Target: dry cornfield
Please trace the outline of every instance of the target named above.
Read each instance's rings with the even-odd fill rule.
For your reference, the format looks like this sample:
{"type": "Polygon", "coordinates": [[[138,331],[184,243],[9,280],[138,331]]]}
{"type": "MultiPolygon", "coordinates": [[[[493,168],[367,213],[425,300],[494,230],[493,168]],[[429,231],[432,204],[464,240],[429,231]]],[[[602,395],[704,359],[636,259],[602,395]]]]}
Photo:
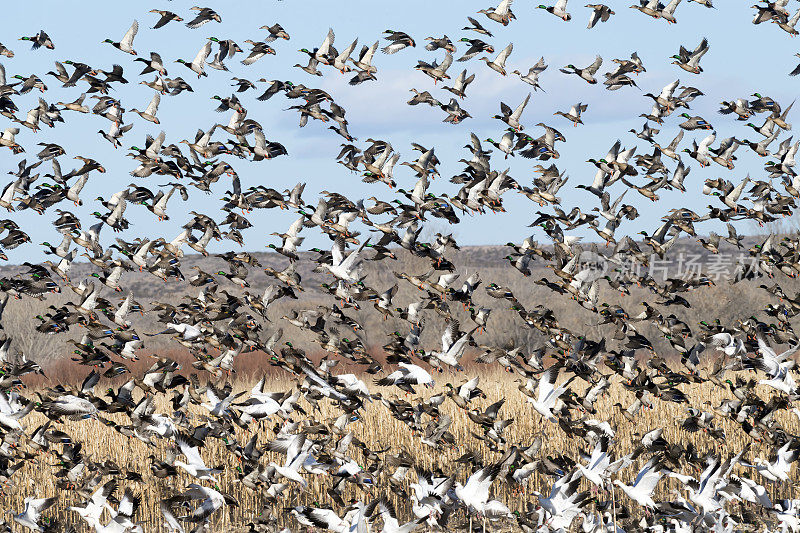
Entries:
{"type": "MultiPolygon", "coordinates": [[[[519,387],[523,380],[505,372],[473,365],[465,372],[446,372],[436,375],[436,387],[398,396],[372,384],[370,376],[361,375],[373,394],[380,391],[387,400],[416,403],[446,392],[445,383],[457,384],[478,374],[486,398],[474,399],[470,408],[481,410],[504,398],[498,419],[514,418],[504,435],[506,444],[492,451],[475,436],[482,431],[450,398],[441,406],[441,414],[454,418],[450,430],[457,444],[436,449],[421,442],[422,436],[392,416],[379,397],[366,403],[359,418],[346,427],[365,448],[379,454],[406,451],[413,457],[413,465],[427,472],[446,472],[463,481],[474,470],[470,464],[456,461],[471,451],[480,465],[498,461],[510,446],[524,447],[541,438],[540,457],[562,462],[563,458],[585,463],[580,454],[591,452],[592,445],[579,436],[570,436],[556,423],[546,421],[534,411],[519,387]]],[[[611,448],[614,459],[633,452],[641,443],[642,434],[662,426],[667,442],[695,446],[701,456],[708,453],[727,458],[743,450],[749,443],[751,456],[770,454],[771,446],[754,442],[734,421],[717,416],[713,424],[724,431],[724,438],[713,439],[704,431],[688,432],[680,424],[689,406],[708,411],[732,396],[710,382],[679,385],[689,400],[689,405],[655,400],[652,409],[642,409],[634,422],[623,416],[617,404],[627,407],[637,398],[617,377],[605,395],[595,404],[597,411],[583,418],[609,421],[616,432],[611,448]]],[[[127,437],[94,419],[53,424],[82,445],[86,459],[96,462],[113,461],[123,473],[138,472],[143,478],[130,484],[142,499],[136,521],[147,531],[165,531],[158,501],[169,498],[193,480],[181,472],[176,478],[158,479],[151,472],[151,458],[164,459],[170,440],[157,439],[150,445],[132,436],[127,437]]],[[[289,507],[331,501],[326,491],[334,484],[330,476],[309,476],[306,490],[292,483],[279,500],[267,501],[262,494],[241,484],[242,465],[221,440],[209,439],[201,452],[206,464],[223,467],[217,488],[236,499],[239,507],[225,506],[211,518],[212,531],[247,529],[246,524],[262,514],[274,517],[276,524],[294,531],[300,526],[287,512],[289,507]]],[[[47,514],[65,526],[71,525],[80,530],[86,527],[76,512],[68,510],[70,505],[79,505],[85,499],[72,490],[57,489],[55,473],[61,468],[54,454],[26,462],[4,489],[3,504],[6,509],[21,509],[26,495],[59,496],[59,505],[47,514]]],[[[524,487],[509,488],[506,483],[494,483],[492,496],[506,503],[512,511],[523,512],[529,504],[536,505],[538,493],[546,495],[557,476],[535,471],[524,487]]],[[[372,486],[346,486],[342,496],[346,503],[354,499],[369,500],[383,495],[395,504],[401,522],[412,518],[409,499],[387,484],[390,471],[374,475],[372,486]]],[[[252,421],[246,429],[234,426],[236,440],[242,444],[256,432],[261,447],[273,437],[284,420],[276,416],[260,422],[252,421]]],[[[314,419],[331,426],[342,411],[325,399],[316,411],[306,402],[300,403],[314,419]]],[[[765,484],[771,500],[800,497],[800,491],[795,484],[765,484]]],[[[658,500],[679,494],[681,485],[676,479],[663,478],[653,496],[658,500]]],[[[799,418],[786,410],[776,413],[776,422],[791,434],[800,432],[799,418]]],[[[580,488],[589,490],[596,499],[586,512],[610,505],[611,491],[594,491],[590,483],[583,481],[580,488]]],[[[286,391],[298,386],[296,381],[275,375],[267,378],[265,390],[286,391]]],[[[621,517],[625,506],[629,506],[632,521],[642,514],[615,488],[613,504],[621,517]]],[[[191,424],[197,426],[207,420],[208,411],[196,405],[189,409],[191,424]]],[[[28,433],[48,419],[35,411],[25,418],[28,433]]],[[[516,522],[505,520],[486,526],[493,531],[518,531],[516,522]]],[[[616,476],[629,482],[644,461],[638,460],[616,476]]],[[[255,383],[255,379],[235,378],[233,391],[248,391],[255,383]]],[[[158,394],[155,401],[156,412],[171,412],[167,396],[158,394]]],[[[350,452],[362,468],[369,469],[372,462],[361,451],[350,452]]],[[[466,525],[466,516],[462,510],[450,520],[453,530],[466,525]]],[[[260,462],[281,461],[280,454],[267,452],[260,462]]],[[[417,476],[410,472],[401,486],[407,491],[417,476]]],[[[124,424],[127,417],[112,413],[105,418],[124,424]]],[[[577,397],[591,385],[573,385],[577,397]]],[[[733,473],[748,475],[746,467],[738,466],[733,473]]],[[[770,391],[758,388],[766,401],[770,391]]],[[[736,373],[749,379],[749,372],[736,373]]]]}

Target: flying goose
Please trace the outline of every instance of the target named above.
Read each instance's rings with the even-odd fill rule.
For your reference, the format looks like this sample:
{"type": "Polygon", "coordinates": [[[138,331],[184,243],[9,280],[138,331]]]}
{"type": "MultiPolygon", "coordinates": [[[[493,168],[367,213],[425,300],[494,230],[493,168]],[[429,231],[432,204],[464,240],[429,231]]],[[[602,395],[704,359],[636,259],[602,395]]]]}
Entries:
{"type": "Polygon", "coordinates": [[[200,480],[207,480],[216,483],[218,482],[212,475],[222,471],[216,468],[208,468],[200,455],[199,450],[197,446],[191,446],[185,440],[178,438],[175,442],[179,448],[181,453],[185,456],[188,462],[177,460],[173,462],[174,466],[181,468],[189,475],[200,480]]]}
{"type": "Polygon", "coordinates": [[[14,514],[10,508],[7,512],[11,514],[14,521],[24,527],[42,533],[46,531],[45,527],[39,524],[41,517],[41,513],[54,505],[58,499],[57,497],[43,498],[36,498],[29,496],[23,500],[25,507],[22,513],[14,514]]]}
{"type": "Polygon", "coordinates": [[[556,418],[552,411],[561,395],[566,391],[572,379],[572,377],[557,387],[554,386],[560,372],[560,367],[557,365],[553,365],[545,371],[539,381],[537,398],[528,397],[527,401],[531,403],[536,411],[549,421],[554,422],[556,418]]]}

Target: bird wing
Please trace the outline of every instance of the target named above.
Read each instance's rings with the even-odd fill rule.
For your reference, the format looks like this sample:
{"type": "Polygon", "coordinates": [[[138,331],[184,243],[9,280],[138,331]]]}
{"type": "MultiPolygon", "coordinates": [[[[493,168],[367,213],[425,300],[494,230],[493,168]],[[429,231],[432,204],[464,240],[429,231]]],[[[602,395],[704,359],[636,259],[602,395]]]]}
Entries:
{"type": "Polygon", "coordinates": [[[532,93],[528,93],[528,94],[521,104],[517,107],[510,117],[518,121],[521,115],[529,101],[532,93]]]}
{"type": "Polygon", "coordinates": [[[157,90],[153,96],[152,100],[145,111],[145,113],[151,116],[155,116],[158,110],[161,98],[160,94],[157,90]]]}
{"type": "Polygon", "coordinates": [[[366,238],[356,250],[351,253],[342,261],[340,265],[343,269],[347,270],[351,270],[361,252],[365,246],[369,243],[370,239],[366,238]]]}
{"type": "Polygon", "coordinates": [[[509,43],[499,54],[495,59],[494,63],[498,64],[503,65],[513,49],[513,43],[509,43]]]}
{"type": "Polygon", "coordinates": [[[184,440],[178,438],[177,443],[181,451],[187,458],[188,463],[198,468],[202,469],[206,468],[205,464],[196,446],[191,446],[184,440]]]}
{"type": "Polygon", "coordinates": [[[585,69],[587,71],[592,75],[596,73],[602,64],[603,60],[601,56],[599,55],[598,54],[595,60],[590,66],[585,69]]]}
{"type": "Polygon", "coordinates": [[[545,371],[539,381],[538,388],[538,401],[541,402],[551,394],[554,389],[554,385],[559,373],[560,369],[559,365],[553,365],[545,371]]]}
{"type": "Polygon", "coordinates": [[[335,39],[335,35],[331,27],[329,31],[319,49],[317,53],[320,55],[326,55],[329,51],[329,50],[335,39]]]}
{"type": "Polygon", "coordinates": [[[206,60],[211,51],[212,45],[212,41],[208,41],[198,52],[196,56],[192,62],[193,65],[202,66],[206,60]]]}
{"type": "Polygon", "coordinates": [[[138,21],[134,20],[132,24],[128,30],[125,34],[120,43],[121,46],[130,49],[132,46],[133,41],[137,33],[139,28],[138,21]]]}

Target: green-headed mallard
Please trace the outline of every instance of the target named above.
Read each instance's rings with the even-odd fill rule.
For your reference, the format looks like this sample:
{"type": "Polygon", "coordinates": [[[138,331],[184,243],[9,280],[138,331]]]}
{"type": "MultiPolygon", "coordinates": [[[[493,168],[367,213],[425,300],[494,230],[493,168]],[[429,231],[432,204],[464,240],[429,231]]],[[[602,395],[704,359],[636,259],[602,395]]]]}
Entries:
{"type": "Polygon", "coordinates": [[[699,116],[691,116],[687,113],[683,113],[679,116],[688,119],[678,126],[682,129],[688,130],[690,131],[698,129],[705,129],[709,130],[713,129],[712,125],[707,122],[706,120],[699,116]]]}
{"type": "Polygon", "coordinates": [[[591,84],[596,84],[597,80],[593,77],[599,69],[603,62],[602,56],[597,55],[595,60],[592,64],[585,68],[580,69],[571,64],[559,70],[563,73],[568,74],[576,74],[582,79],[591,84]]]}
{"type": "Polygon", "coordinates": [[[688,72],[696,74],[703,72],[703,68],[699,66],[700,59],[708,52],[709,48],[708,40],[704,38],[694,51],[690,52],[685,48],[681,46],[678,54],[671,56],[671,58],[676,59],[671,63],[679,66],[679,67],[688,72]]]}
{"type": "Polygon", "coordinates": [[[487,53],[491,54],[495,51],[493,46],[479,39],[470,39],[465,37],[458,40],[461,42],[466,42],[470,44],[470,48],[466,51],[462,57],[456,61],[461,62],[471,59],[481,53],[487,53]]]}
{"type": "Polygon", "coordinates": [[[568,0],[558,0],[554,6],[550,6],[542,5],[536,6],[540,9],[543,9],[552,14],[560,18],[565,21],[571,21],[571,15],[566,11],[567,5],[568,0]]]}
{"type": "Polygon", "coordinates": [[[391,43],[383,48],[382,47],[382,52],[388,54],[394,54],[408,47],[415,47],[416,45],[414,39],[410,37],[407,33],[401,31],[385,30],[383,33],[388,36],[384,38],[391,43]]]}
{"type": "Polygon", "coordinates": [[[107,43],[124,52],[133,55],[137,55],[136,51],[132,47],[134,39],[139,29],[138,21],[134,20],[132,24],[120,42],[116,42],[111,39],[106,39],[102,42],[107,43]]]}
{"type": "Polygon", "coordinates": [[[184,65],[197,74],[199,78],[207,75],[204,70],[206,60],[211,51],[212,42],[208,41],[198,52],[194,59],[190,62],[183,59],[177,59],[176,62],[184,65]]]}
{"type": "Polygon", "coordinates": [[[36,50],[43,46],[48,49],[52,50],[55,48],[53,43],[49,36],[44,30],[40,30],[36,35],[30,37],[26,36],[21,37],[20,40],[32,42],[32,50],[36,50]]]}

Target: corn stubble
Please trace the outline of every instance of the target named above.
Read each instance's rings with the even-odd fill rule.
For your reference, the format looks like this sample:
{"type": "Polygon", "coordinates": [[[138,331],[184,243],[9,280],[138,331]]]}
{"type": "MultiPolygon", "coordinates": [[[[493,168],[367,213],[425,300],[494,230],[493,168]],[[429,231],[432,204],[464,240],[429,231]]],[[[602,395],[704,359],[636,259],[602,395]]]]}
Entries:
{"type": "MultiPolygon", "coordinates": [[[[365,403],[361,417],[346,428],[370,450],[391,450],[395,455],[403,449],[413,457],[415,466],[428,471],[455,473],[462,481],[472,472],[470,464],[459,464],[455,461],[469,451],[486,464],[498,460],[508,445],[526,446],[541,438],[540,458],[565,456],[580,463],[580,453],[592,452],[584,440],[570,436],[557,424],[541,419],[518,388],[521,381],[512,374],[473,366],[464,373],[440,373],[434,390],[417,390],[417,395],[389,392],[387,388],[370,385],[371,392],[380,391],[385,398],[413,402],[444,392],[446,380],[454,384],[480,373],[480,386],[487,398],[474,400],[467,408],[482,409],[504,397],[499,419],[514,418],[505,433],[506,445],[492,451],[474,436],[481,429],[449,399],[441,406],[441,412],[454,418],[450,430],[458,444],[437,449],[421,443],[421,436],[394,418],[380,400],[365,403]]],[[[667,441],[684,445],[693,444],[701,455],[710,452],[727,458],[744,449],[749,442],[752,453],[770,454],[771,446],[753,441],[736,422],[717,416],[714,424],[724,430],[725,438],[713,438],[703,431],[688,432],[678,422],[687,415],[685,405],[655,400],[652,409],[643,408],[632,423],[614,403],[627,407],[636,397],[616,380],[596,405],[597,411],[585,417],[610,422],[616,431],[611,452],[615,458],[633,452],[640,444],[643,433],[662,426],[667,441]]],[[[193,481],[181,470],[176,478],[158,479],[151,472],[149,457],[163,458],[166,451],[163,438],[149,445],[133,437],[126,437],[96,420],[69,421],[53,424],[83,445],[83,454],[94,462],[109,460],[124,469],[142,474],[142,482],[130,482],[142,500],[136,519],[146,531],[166,531],[158,504],[193,481]]],[[[262,509],[278,518],[278,523],[295,531],[298,526],[285,510],[293,505],[315,505],[329,500],[330,476],[307,476],[308,485],[304,490],[292,483],[276,503],[240,483],[241,468],[237,458],[218,439],[209,439],[201,452],[207,464],[225,468],[218,476],[220,490],[238,500],[239,508],[226,506],[212,516],[211,529],[242,528],[262,509]]],[[[74,491],[57,489],[55,473],[61,468],[54,456],[46,460],[28,461],[2,489],[5,509],[23,509],[23,499],[34,491],[43,496],[60,495],[60,504],[46,513],[63,525],[73,525],[80,531],[86,526],[68,506],[82,503],[74,491]]],[[[492,485],[493,496],[507,503],[511,511],[523,511],[529,501],[535,505],[537,492],[547,495],[555,477],[536,471],[524,489],[511,489],[499,482],[492,485]]],[[[409,500],[387,485],[391,471],[379,473],[367,496],[358,487],[344,486],[343,499],[385,496],[395,504],[399,517],[412,517],[409,500]]],[[[709,382],[677,386],[686,394],[691,407],[708,410],[731,397],[709,382]]],[[[249,424],[246,431],[236,427],[236,441],[243,442],[257,432],[260,447],[272,438],[283,420],[276,416],[249,424]]],[[[326,400],[319,403],[319,412],[305,402],[300,405],[319,420],[330,423],[342,413],[326,400]]],[[[799,492],[793,484],[765,484],[771,498],[796,498],[799,492]]],[[[784,410],[776,413],[777,422],[790,432],[800,431],[799,418],[784,410]]],[[[267,378],[267,390],[282,391],[296,387],[296,382],[277,375],[267,378]]],[[[654,495],[657,501],[681,487],[677,480],[666,478],[660,482],[654,495]]],[[[48,419],[34,410],[24,421],[29,432],[48,419]]],[[[614,477],[629,481],[644,461],[638,460],[614,477]]],[[[250,389],[256,380],[244,376],[233,379],[234,390],[250,389]]],[[[168,397],[159,394],[154,403],[158,412],[170,412],[168,397]]],[[[583,479],[580,488],[593,491],[599,501],[608,501],[610,492],[597,492],[583,479]]],[[[207,412],[195,405],[190,408],[193,423],[200,423],[207,412]]],[[[260,463],[283,460],[277,453],[266,452],[260,463]]],[[[106,418],[122,424],[127,417],[110,413],[106,418]]],[[[615,505],[626,505],[623,494],[616,490],[615,505]]],[[[514,523],[504,522],[501,532],[518,530],[514,523]]],[[[769,390],[760,386],[756,390],[763,399],[769,400],[769,390]]],[[[417,478],[410,473],[402,484],[405,490],[417,478]]],[[[466,517],[458,512],[450,525],[462,523],[466,517]]],[[[589,388],[576,384],[572,386],[578,396],[589,388]]],[[[360,467],[368,467],[360,456],[360,467]]],[[[736,474],[747,470],[737,466],[736,474]]],[[[370,384],[369,375],[361,378],[370,384]]],[[[749,372],[738,372],[745,378],[749,372]]]]}

